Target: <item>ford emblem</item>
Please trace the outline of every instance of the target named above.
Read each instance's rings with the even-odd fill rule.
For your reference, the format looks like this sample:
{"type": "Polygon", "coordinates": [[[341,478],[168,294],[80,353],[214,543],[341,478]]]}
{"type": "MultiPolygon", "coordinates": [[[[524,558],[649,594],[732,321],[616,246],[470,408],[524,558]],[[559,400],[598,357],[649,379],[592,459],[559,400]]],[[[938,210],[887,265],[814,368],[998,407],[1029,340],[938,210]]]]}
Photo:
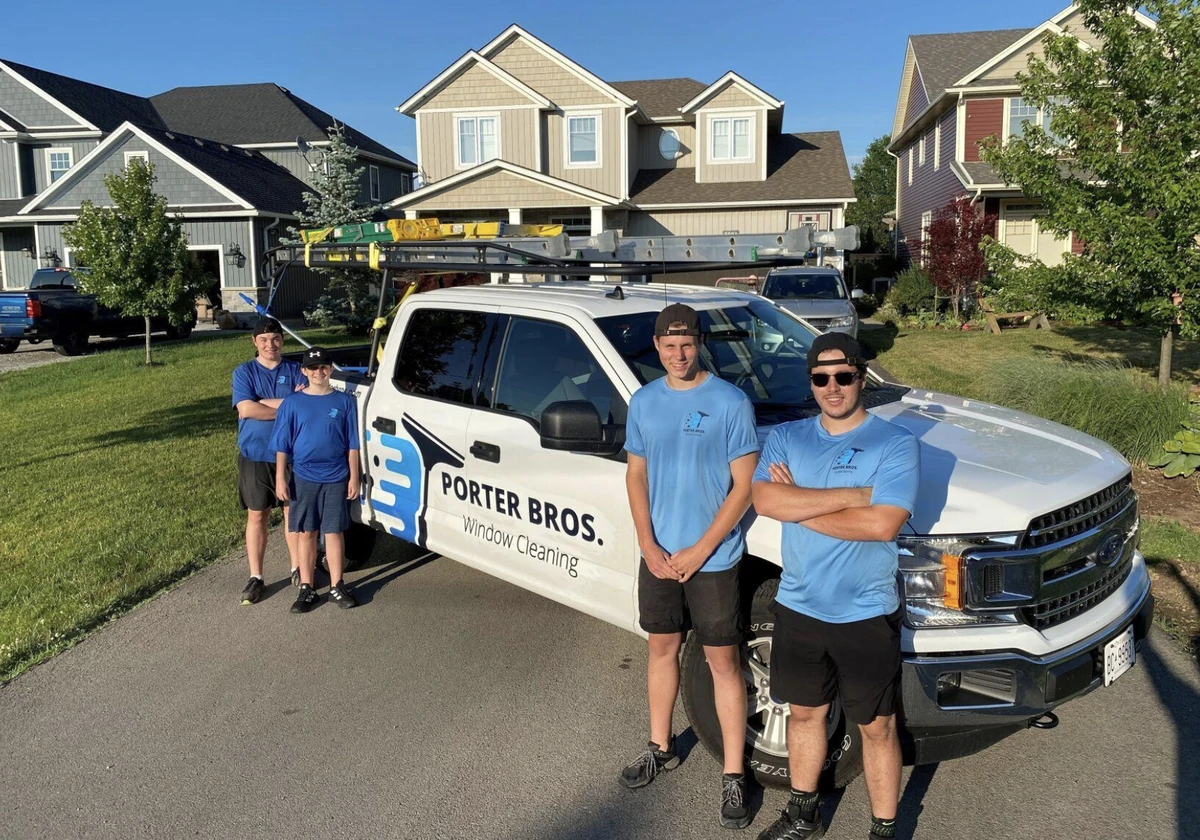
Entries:
{"type": "Polygon", "coordinates": [[[1118,533],[1113,533],[1107,537],[1096,554],[1096,561],[1099,565],[1108,566],[1112,565],[1119,559],[1125,542],[1122,534],[1118,533]]]}

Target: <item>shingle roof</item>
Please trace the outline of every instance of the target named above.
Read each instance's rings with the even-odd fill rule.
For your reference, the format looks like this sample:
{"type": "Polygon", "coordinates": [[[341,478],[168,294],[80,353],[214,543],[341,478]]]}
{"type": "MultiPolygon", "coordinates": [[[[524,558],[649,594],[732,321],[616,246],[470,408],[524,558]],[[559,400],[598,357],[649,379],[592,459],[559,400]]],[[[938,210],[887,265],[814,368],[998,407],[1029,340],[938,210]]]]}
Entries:
{"type": "Polygon", "coordinates": [[[163,122],[148,99],[13,62],[3,61],[13,70],[57,100],[104,131],[111,131],[127,121],[152,127],[163,127],[163,122]]]}
{"type": "MultiPolygon", "coordinates": [[[[310,142],[328,140],[327,130],[336,123],[334,117],[274,83],[189,87],[179,87],[150,98],[166,126],[184,133],[237,145],[264,143],[292,142],[299,136],[310,142]]],[[[359,149],[412,166],[412,162],[342,122],[348,142],[359,149]]]]}
{"type": "Polygon", "coordinates": [[[630,200],[638,205],[715,203],[750,201],[780,201],[812,199],[844,200],[855,195],[839,132],[811,132],[799,134],[784,134],[769,137],[767,180],[760,182],[695,183],[694,168],[642,169],[638,174],[631,189],[630,200]]]}
{"type": "Polygon", "coordinates": [[[913,35],[910,39],[920,74],[925,86],[928,99],[931,103],[949,87],[965,75],[1030,32],[1030,28],[922,35],[913,35]]]}
{"type": "Polygon", "coordinates": [[[32,200],[34,196],[28,196],[23,198],[9,199],[0,200],[0,217],[5,217],[15,215],[18,211],[32,200]]]}
{"type": "Polygon", "coordinates": [[[637,100],[642,109],[651,117],[680,117],[679,109],[708,87],[705,83],[691,78],[671,78],[667,79],[641,80],[609,83],[615,88],[632,99],[637,100]]]}

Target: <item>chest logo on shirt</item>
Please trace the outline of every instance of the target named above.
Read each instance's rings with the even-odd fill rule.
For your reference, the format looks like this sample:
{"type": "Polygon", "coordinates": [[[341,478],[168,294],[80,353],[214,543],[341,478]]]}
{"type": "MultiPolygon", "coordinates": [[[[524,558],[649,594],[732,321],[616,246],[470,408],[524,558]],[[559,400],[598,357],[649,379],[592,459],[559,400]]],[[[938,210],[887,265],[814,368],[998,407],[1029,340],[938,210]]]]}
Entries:
{"type": "Polygon", "coordinates": [[[851,463],[857,454],[864,451],[863,449],[854,447],[849,447],[840,453],[835,461],[835,468],[857,470],[857,467],[851,463]]]}
{"type": "Polygon", "coordinates": [[[286,380],[286,374],[279,374],[277,378],[277,384],[285,384],[286,380]]]}
{"type": "Polygon", "coordinates": [[[332,418],[336,418],[338,415],[338,408],[331,408],[328,417],[332,418]]]}
{"type": "Polygon", "coordinates": [[[698,435],[704,435],[706,430],[702,428],[703,420],[709,416],[707,413],[700,411],[693,411],[686,417],[684,425],[684,434],[698,435]]]}

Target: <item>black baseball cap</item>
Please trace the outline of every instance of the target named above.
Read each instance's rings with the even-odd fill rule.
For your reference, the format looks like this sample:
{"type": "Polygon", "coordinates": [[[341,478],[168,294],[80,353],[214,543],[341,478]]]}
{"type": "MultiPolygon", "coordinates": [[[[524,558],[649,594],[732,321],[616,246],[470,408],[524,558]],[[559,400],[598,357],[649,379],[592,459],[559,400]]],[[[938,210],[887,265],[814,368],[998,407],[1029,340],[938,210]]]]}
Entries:
{"type": "Polygon", "coordinates": [[[318,346],[312,346],[304,354],[301,361],[301,366],[305,368],[314,367],[321,365],[333,365],[332,358],[327,350],[318,346]]]}
{"type": "Polygon", "coordinates": [[[673,303],[664,308],[656,318],[654,336],[700,336],[699,316],[693,308],[681,303],[673,303]],[[685,326],[672,328],[672,324],[681,324],[685,326]]]}
{"type": "Polygon", "coordinates": [[[272,333],[276,334],[283,335],[283,330],[278,320],[268,317],[259,320],[255,326],[252,333],[255,337],[262,334],[268,334],[272,333]]]}
{"type": "Polygon", "coordinates": [[[860,345],[856,339],[845,333],[835,332],[820,334],[814,341],[807,354],[807,364],[810,371],[821,365],[834,365],[847,364],[864,370],[867,365],[867,361],[860,345]],[[831,351],[842,351],[844,359],[829,359],[822,361],[818,361],[818,357],[822,352],[831,351]]]}

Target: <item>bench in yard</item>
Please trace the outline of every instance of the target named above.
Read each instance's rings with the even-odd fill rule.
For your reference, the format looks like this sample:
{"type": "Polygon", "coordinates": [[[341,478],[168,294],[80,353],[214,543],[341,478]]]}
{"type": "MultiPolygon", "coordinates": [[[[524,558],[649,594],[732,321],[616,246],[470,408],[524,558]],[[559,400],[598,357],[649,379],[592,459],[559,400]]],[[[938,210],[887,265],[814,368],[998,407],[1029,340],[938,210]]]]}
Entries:
{"type": "Polygon", "coordinates": [[[992,306],[983,298],[978,298],[979,304],[989,328],[996,336],[1001,334],[1002,323],[1013,325],[1024,323],[1028,318],[1028,328],[1033,329],[1050,329],[1050,324],[1044,313],[1037,311],[1009,312],[1008,313],[996,312],[992,306]]]}

